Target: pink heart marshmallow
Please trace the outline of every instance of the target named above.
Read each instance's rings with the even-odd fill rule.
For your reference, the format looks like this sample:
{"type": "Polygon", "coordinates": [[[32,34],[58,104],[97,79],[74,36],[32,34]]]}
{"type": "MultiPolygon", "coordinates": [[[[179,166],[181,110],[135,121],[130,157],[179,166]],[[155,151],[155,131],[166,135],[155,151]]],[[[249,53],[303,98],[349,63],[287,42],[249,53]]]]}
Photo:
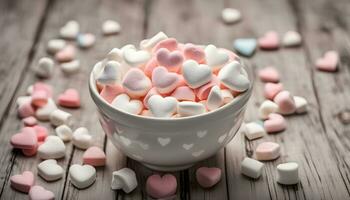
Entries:
{"type": "Polygon", "coordinates": [[[40,186],[36,185],[32,187],[31,187],[29,191],[29,199],[32,200],[54,200],[55,198],[55,197],[54,193],[40,186]]]}
{"type": "Polygon", "coordinates": [[[290,93],[291,92],[285,91],[280,91],[274,98],[274,102],[278,105],[279,109],[278,112],[282,114],[289,115],[287,114],[292,114],[295,112],[296,108],[296,106],[293,97],[290,93]]]}
{"type": "MultiPolygon", "coordinates": [[[[36,133],[37,139],[39,142],[44,141],[48,135],[48,131],[47,128],[44,127],[39,125],[35,125],[34,127],[33,125],[33,129],[34,129],[36,133]]],[[[23,127],[22,132],[24,132],[23,129],[24,129],[23,127]]]]}
{"type": "Polygon", "coordinates": [[[146,183],[146,190],[148,194],[149,195],[154,198],[166,198],[171,196],[175,194],[176,193],[177,185],[177,181],[175,177],[173,175],[169,174],[165,174],[165,175],[161,177],[160,175],[156,174],[148,177],[146,183]]]}
{"type": "Polygon", "coordinates": [[[15,175],[10,178],[11,187],[21,192],[28,193],[30,189],[34,184],[34,176],[32,172],[28,171],[25,171],[21,174],[15,175]]]}
{"type": "Polygon", "coordinates": [[[259,46],[261,49],[272,50],[279,48],[279,38],[277,32],[273,31],[268,31],[270,32],[265,33],[265,35],[258,39],[258,42],[259,46]]]}
{"type": "Polygon", "coordinates": [[[106,156],[103,150],[98,147],[94,146],[89,148],[84,152],[83,157],[83,162],[84,164],[88,164],[94,166],[104,166],[106,162],[106,156]]]}
{"type": "Polygon", "coordinates": [[[287,126],[287,124],[283,116],[279,114],[276,113],[272,113],[268,115],[268,119],[265,121],[264,122],[264,127],[266,131],[266,132],[271,133],[275,133],[280,132],[285,130],[287,126]]]}
{"type": "Polygon", "coordinates": [[[181,52],[177,50],[171,52],[163,47],[156,52],[157,63],[158,61],[159,65],[166,67],[169,71],[174,72],[180,71],[179,70],[179,69],[183,61],[184,60],[181,52]]]}
{"type": "Polygon", "coordinates": [[[198,88],[194,89],[194,91],[199,100],[205,100],[207,99],[209,94],[212,87],[216,85],[220,85],[220,80],[216,77],[218,76],[213,75],[212,78],[212,80],[208,83],[198,88]]]}
{"type": "Polygon", "coordinates": [[[115,97],[124,92],[124,90],[122,86],[117,84],[115,85],[105,85],[101,91],[100,96],[104,99],[109,103],[111,103],[115,97]]]}
{"type": "Polygon", "coordinates": [[[160,94],[164,94],[172,92],[178,85],[179,81],[180,81],[179,76],[177,73],[174,73],[168,72],[167,68],[160,66],[153,70],[152,77],[152,82],[154,86],[160,94]]]}
{"type": "Polygon", "coordinates": [[[320,58],[316,61],[316,65],[317,69],[324,71],[331,72],[333,72],[337,70],[338,63],[339,59],[339,54],[335,51],[329,51],[325,53],[324,57],[320,58]]]}
{"type": "Polygon", "coordinates": [[[183,53],[186,60],[194,60],[198,63],[203,63],[205,60],[205,54],[203,49],[193,44],[189,43],[184,46],[183,53]]]}
{"type": "Polygon", "coordinates": [[[35,115],[35,111],[31,103],[29,102],[28,102],[21,104],[18,108],[17,113],[18,111],[18,115],[20,118],[24,118],[28,117],[33,116],[35,115]]]}
{"type": "Polygon", "coordinates": [[[277,94],[283,90],[283,87],[282,83],[266,83],[264,86],[264,94],[265,98],[270,99],[268,100],[273,100],[273,99],[277,94]]]}
{"type": "Polygon", "coordinates": [[[147,94],[147,92],[151,89],[152,85],[151,81],[143,72],[143,71],[137,68],[131,68],[125,75],[123,81],[122,80],[122,85],[125,91],[130,97],[134,98],[138,98],[147,94]]]}
{"type": "Polygon", "coordinates": [[[61,106],[69,108],[76,108],[80,107],[80,97],[78,91],[75,89],[74,89],[70,88],[72,89],[67,89],[64,93],[59,95],[58,100],[58,104],[61,106]]]}
{"type": "Polygon", "coordinates": [[[260,70],[259,71],[258,75],[261,80],[265,82],[272,82],[276,83],[279,82],[280,78],[280,76],[277,70],[273,67],[266,67],[260,70]]]}
{"type": "Polygon", "coordinates": [[[197,169],[196,174],[196,178],[198,183],[204,188],[209,188],[213,186],[219,182],[221,178],[221,169],[219,168],[214,167],[210,168],[206,167],[201,167],[197,169]]]}
{"type": "Polygon", "coordinates": [[[174,92],[170,95],[174,97],[179,101],[195,101],[196,98],[194,92],[190,87],[186,86],[183,86],[176,88],[174,92]]]}
{"type": "Polygon", "coordinates": [[[55,59],[59,62],[67,62],[72,61],[75,57],[76,52],[75,47],[71,45],[67,45],[66,47],[59,51],[55,54],[55,59]]]}
{"type": "Polygon", "coordinates": [[[21,132],[16,134],[12,136],[10,141],[11,145],[15,148],[22,149],[34,149],[37,145],[38,142],[35,130],[34,129],[30,127],[25,127],[27,128],[23,128],[21,132]]]}
{"type": "Polygon", "coordinates": [[[178,43],[176,39],[174,38],[168,38],[166,39],[161,41],[154,46],[156,47],[153,47],[152,52],[155,52],[162,48],[164,48],[170,51],[174,51],[178,49],[178,43]]]}

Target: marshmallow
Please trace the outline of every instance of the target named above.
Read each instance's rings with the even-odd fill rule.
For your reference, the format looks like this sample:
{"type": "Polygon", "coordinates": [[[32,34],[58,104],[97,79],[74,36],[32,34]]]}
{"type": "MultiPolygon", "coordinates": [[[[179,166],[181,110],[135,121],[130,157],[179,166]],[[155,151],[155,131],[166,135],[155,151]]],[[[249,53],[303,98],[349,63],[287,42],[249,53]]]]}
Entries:
{"type": "Polygon", "coordinates": [[[77,73],[80,69],[80,61],[78,60],[74,60],[72,61],[60,64],[60,67],[62,71],[66,74],[73,74],[77,73]]]}
{"type": "Polygon", "coordinates": [[[11,187],[18,191],[25,193],[28,193],[30,189],[34,184],[35,181],[33,173],[29,171],[25,171],[21,174],[14,175],[10,177],[10,183],[11,187]]]}
{"type": "Polygon", "coordinates": [[[103,34],[108,35],[117,34],[121,31],[121,27],[119,23],[115,21],[111,20],[107,20],[103,23],[102,28],[103,34]]]}
{"type": "Polygon", "coordinates": [[[57,159],[61,158],[65,156],[65,151],[66,149],[64,144],[62,140],[57,136],[48,136],[45,140],[45,142],[39,146],[38,151],[38,156],[42,159],[57,159]]]}
{"type": "Polygon", "coordinates": [[[56,160],[52,159],[47,159],[49,160],[45,160],[40,163],[39,164],[37,168],[38,168],[38,175],[40,176],[47,181],[54,181],[62,178],[64,174],[64,172],[63,168],[59,165],[58,165],[56,160]]]}
{"type": "Polygon", "coordinates": [[[88,129],[84,127],[80,127],[73,132],[72,141],[75,147],[79,148],[80,149],[86,149],[90,147],[92,143],[92,137],[89,133],[88,129]]]}
{"type": "Polygon", "coordinates": [[[103,88],[100,93],[101,97],[109,103],[111,103],[115,97],[123,93],[124,91],[123,87],[121,85],[115,84],[113,85],[104,85],[103,88]]]}
{"type": "Polygon", "coordinates": [[[283,92],[279,92],[274,98],[274,102],[278,105],[278,112],[285,115],[289,114],[293,114],[295,112],[296,108],[296,106],[293,97],[290,93],[291,92],[285,91],[281,91],[283,92]]]}
{"type": "Polygon", "coordinates": [[[79,189],[83,189],[88,187],[94,183],[96,179],[96,171],[94,167],[90,165],[85,165],[73,164],[69,169],[69,173],[70,179],[72,184],[79,189]]]}
{"type": "Polygon", "coordinates": [[[181,117],[185,117],[189,116],[198,115],[206,112],[206,110],[205,106],[201,103],[194,102],[188,101],[184,101],[182,102],[178,102],[177,107],[177,112],[181,117]]]}
{"type": "Polygon", "coordinates": [[[126,63],[134,67],[145,64],[151,57],[150,53],[148,51],[142,50],[136,50],[135,48],[129,47],[124,50],[123,51],[123,57],[126,63]]]}
{"type": "Polygon", "coordinates": [[[222,20],[226,23],[230,24],[231,23],[235,23],[239,21],[240,21],[241,17],[241,12],[239,10],[232,8],[227,8],[223,9],[221,14],[222,20]]]}
{"type": "Polygon", "coordinates": [[[54,200],[55,198],[55,197],[54,193],[48,190],[47,190],[41,186],[36,185],[32,187],[31,187],[29,191],[29,199],[32,200],[54,200]]]}
{"type": "Polygon", "coordinates": [[[205,60],[205,54],[203,49],[193,44],[189,43],[184,46],[183,53],[186,60],[193,60],[197,62],[198,63],[203,63],[205,60]]]}
{"type": "Polygon", "coordinates": [[[259,71],[258,75],[261,80],[265,82],[271,82],[275,83],[279,82],[280,78],[280,76],[277,70],[273,67],[266,67],[260,70],[259,71]]]}
{"type": "Polygon", "coordinates": [[[47,78],[51,76],[53,72],[54,68],[54,62],[51,58],[45,57],[44,57],[39,60],[38,65],[36,69],[36,75],[39,77],[43,78],[47,78]]]}
{"type": "Polygon", "coordinates": [[[78,91],[75,89],[69,88],[71,89],[68,89],[63,93],[59,95],[58,100],[58,104],[63,107],[72,108],[76,108],[80,107],[80,97],[78,91]]]}
{"type": "Polygon", "coordinates": [[[103,70],[96,79],[98,83],[105,84],[113,84],[120,83],[122,79],[122,77],[121,66],[119,62],[115,61],[111,60],[113,61],[108,61],[103,69],[103,70]]]}
{"type": "Polygon", "coordinates": [[[23,119],[22,120],[25,126],[33,126],[37,124],[37,119],[35,117],[31,116],[27,117],[23,119]]]}
{"type": "Polygon", "coordinates": [[[265,98],[270,99],[268,100],[273,100],[276,95],[283,90],[283,87],[282,83],[266,83],[264,86],[264,94],[265,98]]]}
{"type": "Polygon", "coordinates": [[[67,127],[69,126],[62,124],[64,125],[61,125],[55,128],[56,135],[64,142],[67,142],[71,140],[72,138],[73,133],[70,127],[67,127]]]}
{"type": "Polygon", "coordinates": [[[167,39],[168,37],[165,33],[161,32],[158,33],[151,38],[149,39],[144,40],[140,42],[140,49],[146,50],[150,51],[155,45],[163,40],[167,39]]]}
{"type": "Polygon", "coordinates": [[[121,169],[113,172],[112,177],[111,187],[113,190],[122,189],[125,193],[129,193],[134,190],[137,186],[138,185],[135,172],[131,169],[127,168],[123,168],[121,169]]]}
{"type": "Polygon", "coordinates": [[[33,91],[31,95],[32,102],[31,100],[32,105],[36,106],[37,107],[42,107],[46,105],[48,101],[48,100],[52,95],[52,90],[51,86],[50,86],[40,82],[33,85],[33,91]]]}
{"type": "Polygon", "coordinates": [[[316,64],[315,64],[318,70],[329,72],[333,72],[337,70],[338,66],[339,59],[339,55],[338,52],[334,51],[327,51],[324,55],[324,57],[317,59],[316,64]]]}
{"type": "Polygon", "coordinates": [[[45,126],[36,125],[34,126],[33,127],[34,131],[35,130],[38,142],[43,142],[46,138],[48,136],[48,132],[47,128],[43,127],[45,126]]]}
{"type": "Polygon", "coordinates": [[[75,47],[71,45],[67,45],[67,46],[62,49],[63,50],[58,51],[55,55],[55,59],[59,62],[68,62],[74,60],[74,59],[76,55],[76,51],[75,47]]]}
{"type": "Polygon", "coordinates": [[[152,83],[159,93],[164,94],[172,92],[178,85],[180,80],[179,75],[176,73],[174,73],[168,72],[167,68],[160,66],[154,69],[152,73],[152,83]]]}
{"type": "Polygon", "coordinates": [[[45,121],[49,120],[50,118],[51,113],[56,110],[57,110],[57,107],[55,103],[52,98],[49,98],[47,104],[46,104],[42,107],[37,109],[35,112],[35,116],[38,120],[45,121]]]}
{"type": "Polygon", "coordinates": [[[20,118],[24,118],[29,117],[34,115],[35,111],[33,107],[30,102],[28,102],[21,104],[18,108],[17,113],[18,111],[18,115],[20,118]]]}
{"type": "Polygon", "coordinates": [[[177,87],[171,95],[171,96],[175,98],[179,101],[195,101],[195,95],[193,90],[189,87],[185,86],[180,86],[182,87],[177,87]]]}
{"type": "Polygon", "coordinates": [[[183,60],[183,56],[181,52],[177,50],[171,52],[167,49],[166,48],[162,48],[157,51],[155,57],[156,55],[157,62],[158,62],[160,66],[162,66],[166,67],[169,71],[173,72],[177,72],[184,59],[183,60]]]}
{"type": "Polygon", "coordinates": [[[50,115],[50,121],[52,125],[57,126],[64,124],[69,125],[73,124],[72,123],[72,116],[71,114],[59,109],[55,109],[57,110],[52,111],[50,115]]]}
{"type": "Polygon", "coordinates": [[[264,122],[264,126],[265,130],[269,133],[273,133],[280,132],[285,130],[287,126],[286,122],[283,116],[279,114],[275,113],[272,113],[268,115],[268,119],[265,121],[264,122]]]}
{"type": "Polygon", "coordinates": [[[274,113],[278,111],[278,105],[275,103],[269,100],[266,100],[260,105],[259,110],[259,117],[262,119],[267,119],[269,114],[272,113],[274,113]]]}
{"type": "Polygon", "coordinates": [[[148,177],[146,183],[146,191],[148,195],[154,198],[158,199],[162,198],[163,199],[171,196],[175,194],[176,192],[177,186],[177,182],[176,177],[170,174],[166,174],[161,177],[160,175],[156,174],[155,174],[148,177]]]}
{"type": "Polygon", "coordinates": [[[279,38],[277,32],[273,31],[268,31],[265,35],[259,38],[258,41],[259,47],[262,49],[271,50],[278,49],[279,47],[279,38]]]}
{"type": "Polygon", "coordinates": [[[170,51],[174,51],[178,50],[178,43],[176,39],[174,38],[169,38],[165,39],[156,44],[152,50],[153,53],[158,51],[159,49],[164,48],[170,51]]]}
{"type": "Polygon", "coordinates": [[[79,34],[77,37],[77,42],[79,46],[79,47],[84,48],[88,48],[94,45],[94,44],[96,40],[96,39],[95,35],[94,35],[90,33],[85,33],[87,34],[79,34]]]}
{"type": "Polygon", "coordinates": [[[204,52],[205,50],[206,61],[209,66],[213,69],[219,69],[225,64],[228,62],[229,58],[228,54],[224,51],[220,49],[218,49],[213,45],[208,45],[207,47],[206,45],[204,52]]]}
{"type": "Polygon", "coordinates": [[[88,164],[94,166],[104,166],[106,162],[106,156],[103,150],[98,147],[94,146],[90,147],[84,152],[83,157],[83,162],[84,164],[88,164]]]}
{"type": "Polygon", "coordinates": [[[68,21],[60,30],[60,36],[65,39],[75,39],[77,36],[79,32],[79,26],[78,22],[71,20],[72,21],[68,21]]]}
{"type": "Polygon", "coordinates": [[[233,48],[240,54],[244,56],[245,56],[249,57],[253,55],[255,51],[257,46],[257,42],[256,39],[252,38],[239,38],[241,39],[236,39],[233,44],[233,48]]]}
{"type": "Polygon", "coordinates": [[[226,89],[222,89],[224,90],[221,90],[221,92],[223,99],[223,103],[226,104],[232,101],[234,98],[230,90],[226,89]]]}
{"type": "Polygon", "coordinates": [[[130,97],[126,94],[120,94],[112,101],[111,105],[117,109],[121,110],[128,113],[134,114],[138,114],[142,111],[143,107],[143,105],[141,101],[137,100],[130,100],[130,97]]]}
{"type": "Polygon", "coordinates": [[[299,183],[298,164],[294,162],[289,162],[287,163],[279,164],[277,167],[277,182],[284,185],[293,185],[299,183]]]}
{"type": "Polygon", "coordinates": [[[296,113],[299,114],[307,112],[307,105],[308,103],[306,99],[302,97],[298,96],[294,96],[293,98],[295,103],[296,109],[296,113]]]}
{"type": "Polygon", "coordinates": [[[113,48],[107,55],[107,59],[110,61],[114,61],[119,62],[119,63],[123,61],[123,51],[121,49],[117,48],[113,48]]]}
{"type": "Polygon", "coordinates": [[[244,133],[248,140],[252,140],[263,137],[265,134],[266,133],[263,127],[259,124],[255,122],[249,122],[251,123],[246,123],[244,126],[244,133]]]}
{"type": "Polygon", "coordinates": [[[276,143],[272,142],[263,142],[258,145],[255,152],[256,158],[258,160],[263,161],[274,160],[280,156],[280,145],[276,143]]]}
{"type": "Polygon", "coordinates": [[[297,32],[293,31],[289,31],[287,32],[286,32],[282,40],[282,42],[283,46],[287,47],[291,47],[298,46],[301,44],[302,40],[301,35],[297,32]]]}
{"type": "Polygon", "coordinates": [[[185,80],[189,87],[193,88],[197,88],[209,82],[212,78],[211,70],[209,66],[204,64],[199,64],[193,60],[188,60],[183,63],[183,64],[182,70],[183,76],[185,80]]]}
{"type": "Polygon", "coordinates": [[[223,85],[234,91],[242,92],[246,90],[250,87],[250,82],[248,78],[245,75],[241,74],[242,68],[241,64],[236,61],[234,61],[226,65],[219,71],[218,76],[218,77],[221,81],[223,85]]]}
{"type": "Polygon", "coordinates": [[[221,170],[220,168],[212,167],[211,168],[205,167],[201,167],[196,170],[196,179],[199,185],[203,187],[204,188],[208,188],[212,187],[220,181],[221,177],[221,170]]]}
{"type": "Polygon", "coordinates": [[[10,141],[11,145],[15,148],[22,149],[35,149],[38,143],[37,137],[35,129],[34,129],[30,127],[26,127],[21,130],[21,132],[14,135],[13,134],[10,141]]]}
{"type": "Polygon", "coordinates": [[[224,102],[223,103],[223,98],[222,93],[219,87],[217,86],[213,86],[215,87],[212,87],[210,92],[208,96],[208,98],[206,102],[206,106],[209,111],[214,110],[222,106],[224,102]]]}
{"type": "Polygon", "coordinates": [[[54,54],[63,49],[66,45],[66,41],[62,39],[51,39],[53,40],[49,40],[47,44],[47,49],[48,53],[53,54],[54,54]]]}
{"type": "Polygon", "coordinates": [[[133,68],[129,70],[125,75],[122,82],[123,87],[127,94],[131,97],[140,97],[146,95],[149,90],[151,89],[152,85],[151,81],[150,80],[143,72],[143,71],[137,68],[133,68]]]}
{"type": "Polygon", "coordinates": [[[19,107],[24,104],[31,104],[31,96],[20,96],[16,99],[16,103],[18,107],[19,107]]]}
{"type": "Polygon", "coordinates": [[[241,163],[241,173],[251,178],[256,179],[260,177],[261,175],[264,164],[263,163],[253,159],[246,157],[241,163]]]}
{"type": "Polygon", "coordinates": [[[176,112],[177,106],[177,100],[173,97],[167,97],[163,98],[162,96],[158,95],[152,95],[148,100],[148,105],[151,112],[153,116],[157,117],[166,118],[170,117],[176,112]]]}

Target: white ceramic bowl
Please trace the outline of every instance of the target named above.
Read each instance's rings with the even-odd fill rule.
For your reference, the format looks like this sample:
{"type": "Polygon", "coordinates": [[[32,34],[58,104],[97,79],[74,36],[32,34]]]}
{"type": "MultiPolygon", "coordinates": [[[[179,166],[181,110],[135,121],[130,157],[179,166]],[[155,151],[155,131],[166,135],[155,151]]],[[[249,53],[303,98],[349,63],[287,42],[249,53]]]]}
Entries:
{"type": "Polygon", "coordinates": [[[99,94],[97,90],[93,74],[90,75],[89,87],[92,98],[97,106],[100,116],[100,122],[103,129],[116,147],[129,157],[139,162],[152,169],[164,171],[173,171],[185,169],[197,162],[208,158],[212,156],[222,148],[234,137],[241,125],[248,100],[251,95],[253,81],[248,69],[248,75],[251,82],[251,87],[246,91],[237,97],[231,102],[214,111],[196,116],[181,118],[163,119],[130,114],[114,108],[103,99],[99,94]]]}

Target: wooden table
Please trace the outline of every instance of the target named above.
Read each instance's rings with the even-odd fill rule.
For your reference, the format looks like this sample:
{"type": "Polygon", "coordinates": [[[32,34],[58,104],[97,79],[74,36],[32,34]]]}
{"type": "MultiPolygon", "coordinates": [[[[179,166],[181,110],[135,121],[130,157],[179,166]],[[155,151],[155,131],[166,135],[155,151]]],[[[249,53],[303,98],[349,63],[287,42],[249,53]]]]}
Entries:
{"type": "MultiPolygon", "coordinates": [[[[13,150],[9,143],[9,138],[23,126],[16,113],[16,98],[25,94],[27,87],[37,80],[33,71],[39,58],[47,55],[45,48],[47,41],[58,36],[59,28],[69,20],[74,19],[80,23],[82,31],[96,34],[98,43],[92,48],[78,53],[82,64],[81,73],[67,77],[56,67],[54,77],[46,81],[54,86],[56,96],[69,87],[78,88],[82,97],[82,109],[70,110],[76,120],[75,127],[87,126],[95,138],[95,144],[103,148],[108,156],[107,167],[97,169],[97,181],[86,190],[78,190],[72,186],[67,174],[59,181],[48,183],[38,176],[35,182],[54,192],[57,199],[148,199],[145,189],[146,178],[155,172],[144,167],[139,163],[124,157],[106,138],[98,122],[96,108],[90,98],[87,86],[87,79],[93,64],[103,57],[112,47],[120,47],[128,43],[138,44],[140,40],[162,31],[184,42],[212,44],[232,49],[232,40],[242,37],[258,37],[270,30],[277,30],[281,35],[290,30],[300,31],[304,40],[300,48],[283,48],[277,51],[259,51],[251,58],[243,60],[256,71],[268,65],[274,65],[281,73],[283,85],[294,94],[306,97],[310,104],[308,114],[288,117],[288,129],[282,133],[269,135],[260,140],[248,141],[240,133],[222,150],[215,156],[187,170],[175,173],[178,182],[177,199],[342,199],[350,199],[350,126],[349,122],[350,106],[350,6],[349,0],[180,0],[95,0],[37,0],[33,1],[9,0],[1,0],[0,5],[0,81],[0,177],[0,199],[27,199],[27,195],[11,190],[9,182],[9,177],[25,170],[37,171],[36,166],[40,161],[37,157],[26,158],[18,151],[13,150]],[[254,182],[240,174],[240,162],[246,156],[251,157],[257,145],[263,141],[273,141],[282,145],[282,155],[276,161],[266,162],[262,177],[254,182]],[[111,172],[123,167],[129,167],[136,171],[140,187],[130,194],[110,190],[111,172]],[[286,187],[276,183],[276,165],[288,161],[294,161],[300,164],[299,172],[301,181],[298,185],[286,187]],[[214,188],[207,190],[200,188],[196,182],[194,172],[200,166],[216,166],[221,168],[223,172],[222,180],[214,188]],[[316,70],[313,62],[326,51],[333,49],[338,50],[341,56],[340,70],[336,73],[327,73],[316,70]],[[234,7],[242,11],[244,20],[234,25],[224,25],[220,19],[221,10],[226,7],[234,7]],[[101,35],[101,23],[107,19],[114,19],[120,22],[123,29],[121,35],[106,37],[101,35]]],[[[257,120],[257,108],[264,99],[262,93],[263,83],[256,79],[253,95],[246,114],[246,121],[257,120]]],[[[66,157],[58,162],[68,171],[70,165],[81,162],[83,152],[68,144],[66,157]]],[[[54,134],[52,127],[49,131],[54,134]]]]}

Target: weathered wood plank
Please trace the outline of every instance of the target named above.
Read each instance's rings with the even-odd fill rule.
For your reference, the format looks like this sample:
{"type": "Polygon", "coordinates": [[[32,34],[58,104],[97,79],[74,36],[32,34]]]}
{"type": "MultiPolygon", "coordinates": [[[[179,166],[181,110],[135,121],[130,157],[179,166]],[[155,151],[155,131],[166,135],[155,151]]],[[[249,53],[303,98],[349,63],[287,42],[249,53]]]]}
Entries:
{"type": "Polygon", "coordinates": [[[16,1],[0,1],[0,34],[2,38],[0,42],[1,53],[0,62],[0,78],[3,82],[0,85],[0,127],[7,114],[8,106],[13,98],[13,96],[25,73],[28,69],[28,65],[31,61],[33,53],[35,49],[36,41],[36,37],[40,35],[41,28],[41,24],[44,20],[46,7],[50,1],[45,1],[41,0],[33,2],[27,1],[24,2],[15,0],[16,1]]]}

